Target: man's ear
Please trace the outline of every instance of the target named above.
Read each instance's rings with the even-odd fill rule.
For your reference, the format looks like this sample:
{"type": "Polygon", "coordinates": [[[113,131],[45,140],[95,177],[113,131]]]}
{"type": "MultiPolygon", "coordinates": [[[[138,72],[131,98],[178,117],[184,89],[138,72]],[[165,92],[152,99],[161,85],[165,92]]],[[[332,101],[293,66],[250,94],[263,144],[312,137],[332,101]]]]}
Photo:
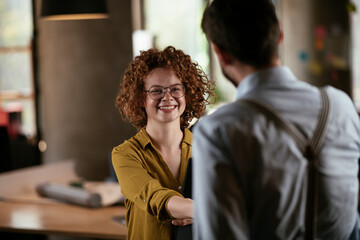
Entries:
{"type": "Polygon", "coordinates": [[[220,47],[217,45],[213,43],[212,42],[212,46],[215,52],[218,57],[219,61],[222,66],[226,66],[227,65],[232,64],[233,60],[232,56],[226,52],[220,47]]]}
{"type": "Polygon", "coordinates": [[[283,42],[284,36],[281,24],[279,22],[279,33],[278,46],[283,42]]]}

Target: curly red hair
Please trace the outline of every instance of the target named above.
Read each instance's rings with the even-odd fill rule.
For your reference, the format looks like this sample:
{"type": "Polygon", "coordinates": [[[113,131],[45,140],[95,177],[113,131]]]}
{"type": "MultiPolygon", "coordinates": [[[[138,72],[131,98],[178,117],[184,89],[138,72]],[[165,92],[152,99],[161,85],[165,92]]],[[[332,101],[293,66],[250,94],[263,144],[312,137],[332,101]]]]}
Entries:
{"type": "Polygon", "coordinates": [[[151,71],[157,68],[164,68],[172,70],[181,81],[185,88],[186,107],[184,112],[181,116],[180,124],[182,129],[188,127],[190,122],[194,118],[199,118],[204,113],[209,102],[209,97],[214,95],[212,91],[214,88],[214,82],[210,81],[198,64],[192,61],[190,56],[181,51],[170,46],[162,51],[153,48],[146,51],[142,51],[130,64],[126,70],[122,81],[119,88],[119,92],[117,96],[115,105],[119,110],[123,119],[129,122],[138,129],[145,127],[147,123],[147,117],[144,108],[142,107],[145,100],[144,85],[144,80],[151,71]]]}

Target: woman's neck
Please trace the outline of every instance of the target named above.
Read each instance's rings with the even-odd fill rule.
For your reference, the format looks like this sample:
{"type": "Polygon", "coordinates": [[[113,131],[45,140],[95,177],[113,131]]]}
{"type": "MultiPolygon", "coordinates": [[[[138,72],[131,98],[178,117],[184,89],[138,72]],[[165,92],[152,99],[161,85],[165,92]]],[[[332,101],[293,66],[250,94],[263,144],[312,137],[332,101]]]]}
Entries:
{"type": "Polygon", "coordinates": [[[172,123],[168,123],[166,124],[161,124],[161,126],[153,124],[148,124],[146,127],[146,131],[150,137],[153,143],[158,150],[161,151],[164,149],[168,149],[177,148],[181,146],[181,144],[183,137],[183,132],[181,131],[180,124],[172,123]]]}

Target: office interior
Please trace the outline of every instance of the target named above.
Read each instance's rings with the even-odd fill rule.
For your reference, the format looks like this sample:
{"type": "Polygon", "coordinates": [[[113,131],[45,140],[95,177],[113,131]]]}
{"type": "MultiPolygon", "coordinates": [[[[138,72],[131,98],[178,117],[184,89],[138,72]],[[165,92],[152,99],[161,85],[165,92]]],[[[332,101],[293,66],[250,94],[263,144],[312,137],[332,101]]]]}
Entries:
{"type": "MultiPolygon", "coordinates": [[[[106,0],[108,18],[73,20],[47,20],[42,18],[41,13],[42,0],[0,0],[0,125],[1,133],[0,156],[0,175],[26,168],[70,160],[74,161],[74,171],[79,178],[92,181],[104,181],[112,176],[110,155],[112,148],[134,135],[137,131],[134,127],[122,120],[114,102],[122,75],[130,62],[139,51],[151,47],[165,48],[168,44],[182,49],[198,62],[209,76],[217,82],[216,103],[209,107],[208,111],[212,111],[223,104],[232,101],[235,89],[221,74],[217,60],[200,29],[201,13],[209,0],[106,0]],[[27,35],[26,40],[17,40],[16,35],[27,35]],[[23,12],[19,12],[23,5],[28,5],[23,12]],[[18,21],[26,21],[22,26],[18,21]]],[[[356,109],[360,108],[360,0],[273,0],[284,32],[284,39],[280,47],[280,57],[283,64],[289,67],[299,79],[318,86],[331,85],[344,91],[353,99],[356,109]]],[[[22,234],[22,239],[52,239],[44,235],[22,234]]],[[[86,239],[81,237],[58,236],[57,239],[86,239]]]]}

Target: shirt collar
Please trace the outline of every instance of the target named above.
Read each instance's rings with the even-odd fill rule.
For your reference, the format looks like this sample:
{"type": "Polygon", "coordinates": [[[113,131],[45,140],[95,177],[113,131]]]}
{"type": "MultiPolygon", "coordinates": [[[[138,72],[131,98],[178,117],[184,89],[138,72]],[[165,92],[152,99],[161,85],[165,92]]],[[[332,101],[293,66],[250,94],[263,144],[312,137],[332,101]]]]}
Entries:
{"type": "Polygon", "coordinates": [[[138,139],[143,149],[145,149],[145,147],[149,144],[151,144],[151,140],[145,129],[146,128],[142,128],[137,135],[140,137],[138,139]]]}
{"type": "MultiPolygon", "coordinates": [[[[152,144],[149,136],[145,129],[146,128],[142,128],[137,135],[139,136],[138,139],[140,143],[142,148],[145,149],[148,144],[152,144]]],[[[192,139],[192,134],[190,130],[186,128],[184,130],[184,136],[182,142],[185,143],[189,145],[191,145],[192,139]]]]}
{"type": "Polygon", "coordinates": [[[191,145],[192,139],[192,135],[191,131],[187,128],[186,129],[185,127],[184,132],[183,142],[189,145],[191,145]]]}
{"type": "Polygon", "coordinates": [[[239,99],[250,93],[254,90],[260,88],[258,87],[263,86],[282,83],[286,81],[296,81],[297,79],[288,67],[284,66],[274,67],[268,68],[264,70],[254,72],[245,77],[238,86],[236,92],[236,99],[239,99]]]}

